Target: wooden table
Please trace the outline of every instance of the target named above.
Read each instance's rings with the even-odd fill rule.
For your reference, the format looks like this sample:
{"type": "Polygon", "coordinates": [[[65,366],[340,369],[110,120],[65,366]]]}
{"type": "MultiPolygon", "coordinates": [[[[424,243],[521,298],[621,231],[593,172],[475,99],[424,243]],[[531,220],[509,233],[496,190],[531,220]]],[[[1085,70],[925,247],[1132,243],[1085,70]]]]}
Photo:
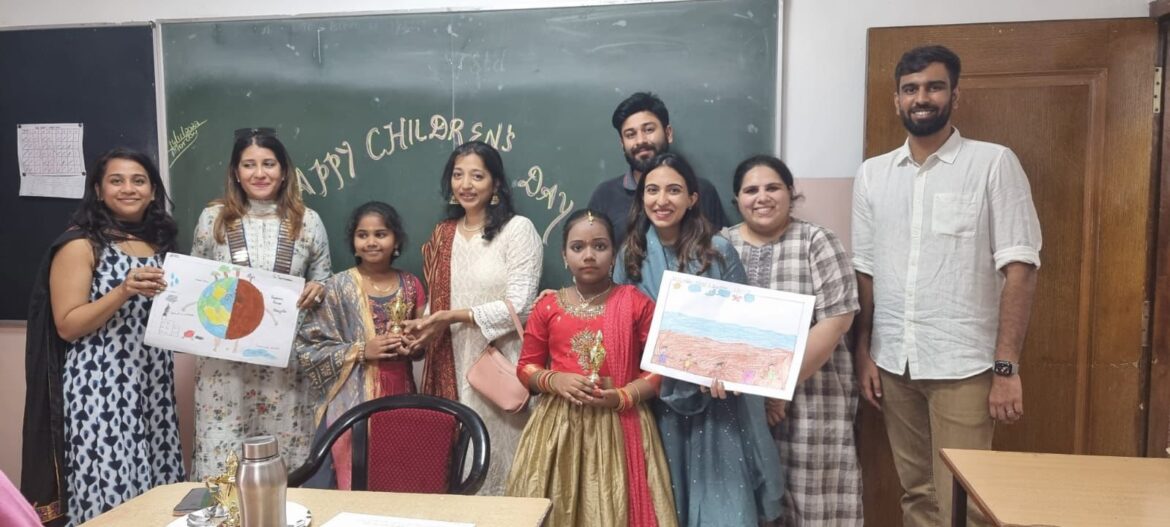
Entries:
{"type": "MultiPolygon", "coordinates": [[[[551,507],[551,501],[544,498],[527,498],[343,491],[292,488],[288,490],[288,500],[307,506],[313,517],[312,526],[316,527],[322,525],[341,512],[350,512],[424,519],[474,523],[478,527],[509,527],[526,526],[539,527],[551,507]]],[[[157,487],[85,523],[83,527],[163,527],[176,518],[171,514],[174,507],[190,489],[203,486],[195,483],[180,483],[157,487]]]]}
{"type": "Polygon", "coordinates": [[[1026,526],[1095,527],[1112,526],[1137,527],[1170,526],[1170,459],[1047,454],[943,449],[940,455],[954,476],[952,526],[966,526],[967,494],[996,526],[1026,526]]]}

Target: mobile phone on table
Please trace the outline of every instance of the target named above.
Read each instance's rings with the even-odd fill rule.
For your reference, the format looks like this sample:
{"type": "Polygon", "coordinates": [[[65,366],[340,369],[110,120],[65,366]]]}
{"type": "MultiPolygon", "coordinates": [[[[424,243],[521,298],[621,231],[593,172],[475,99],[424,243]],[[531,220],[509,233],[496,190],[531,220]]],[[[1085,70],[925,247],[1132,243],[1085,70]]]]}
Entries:
{"type": "Polygon", "coordinates": [[[204,487],[190,490],[175,507],[173,511],[173,516],[182,516],[190,513],[213,505],[213,500],[209,490],[204,487]]]}

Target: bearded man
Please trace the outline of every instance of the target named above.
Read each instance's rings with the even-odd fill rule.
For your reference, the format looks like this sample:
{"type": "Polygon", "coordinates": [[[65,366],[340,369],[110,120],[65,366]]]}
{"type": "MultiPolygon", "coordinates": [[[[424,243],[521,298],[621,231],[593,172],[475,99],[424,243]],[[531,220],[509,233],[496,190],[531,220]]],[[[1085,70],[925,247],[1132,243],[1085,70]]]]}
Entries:
{"type": "MultiPolygon", "coordinates": [[[[622,150],[629,167],[626,173],[602,183],[595,189],[589,201],[588,207],[605,213],[613,226],[615,248],[620,247],[626,235],[635,191],[648,163],[657,155],[668,151],[673,140],[673,131],[666,106],[656,95],[648,92],[638,92],[619,103],[612,116],[612,125],[618,132],[622,150]]],[[[730,224],[721,206],[718,192],[708,180],[699,177],[699,201],[698,206],[704,217],[713,224],[716,231],[730,224]]]]}
{"type": "MultiPolygon", "coordinates": [[[[857,317],[856,369],[864,399],[882,412],[903,493],[901,500],[904,526],[943,526],[951,520],[951,475],[939,457],[939,448],[991,449],[995,421],[1010,424],[1022,418],[1024,407],[1019,365],[1040,263],[1041,233],[1026,174],[1014,153],[1004,146],[963,138],[950,121],[959,99],[960,58],[944,46],[925,46],[905,52],[895,69],[895,108],[909,135],[903,147],[863,162],[854,183],[853,246],[861,309],[857,317]]],[[[968,506],[969,524],[986,524],[975,506],[968,506]]]]}

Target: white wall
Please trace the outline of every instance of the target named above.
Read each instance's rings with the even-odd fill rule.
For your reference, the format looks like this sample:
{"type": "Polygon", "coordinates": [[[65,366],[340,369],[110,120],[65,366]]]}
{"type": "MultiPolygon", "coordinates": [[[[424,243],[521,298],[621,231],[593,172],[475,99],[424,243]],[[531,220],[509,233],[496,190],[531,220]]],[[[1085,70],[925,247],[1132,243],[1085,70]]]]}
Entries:
{"type": "Polygon", "coordinates": [[[797,177],[852,178],[862,158],[866,47],[866,30],[870,27],[884,27],[1040,20],[1141,17],[1148,16],[1148,0],[788,0],[785,18],[784,74],[782,92],[784,157],[797,177]]]}
{"type": "MultiPolygon", "coordinates": [[[[864,109],[864,81],[866,29],[870,27],[1095,18],[1143,17],[1148,15],[1148,0],[786,0],[785,4],[784,67],[782,90],[783,125],[781,131],[783,156],[799,178],[851,178],[861,159],[864,109]]],[[[559,6],[564,5],[627,3],[633,0],[382,0],[334,0],[330,2],[307,0],[204,0],[196,2],[161,0],[82,1],[78,0],[4,0],[0,10],[0,27],[126,22],[184,18],[262,16],[346,12],[434,10],[436,5],[452,10],[559,6]]]]}
{"type": "MultiPolygon", "coordinates": [[[[1148,14],[1147,0],[786,0],[785,4],[784,69],[781,103],[784,113],[781,133],[783,155],[801,181],[797,186],[808,197],[797,213],[833,228],[848,240],[848,193],[853,175],[861,159],[863,133],[866,29],[870,27],[1088,18],[1144,17],[1148,14]]],[[[452,10],[619,3],[626,0],[402,0],[395,2],[371,0],[334,0],[330,2],[303,0],[207,0],[180,2],[173,0],[0,0],[0,27],[13,27],[133,22],[166,19],[257,16],[400,10],[432,10],[439,4],[452,10]]],[[[23,329],[0,327],[0,457],[0,469],[16,481],[20,469],[19,432],[23,409],[23,329]]],[[[191,384],[190,361],[182,361],[177,383],[189,405],[191,384]]],[[[184,412],[184,428],[190,429],[190,409],[184,412]]],[[[0,217],[0,221],[11,228],[14,218],[0,217]]]]}

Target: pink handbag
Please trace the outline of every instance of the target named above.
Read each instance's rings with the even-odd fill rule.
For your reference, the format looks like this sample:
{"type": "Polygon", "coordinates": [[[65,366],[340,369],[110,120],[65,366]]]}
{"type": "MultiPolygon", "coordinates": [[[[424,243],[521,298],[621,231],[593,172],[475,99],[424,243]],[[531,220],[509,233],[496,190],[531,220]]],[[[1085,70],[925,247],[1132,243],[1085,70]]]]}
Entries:
{"type": "MultiPolygon", "coordinates": [[[[485,348],[482,354],[467,371],[466,379],[476,391],[506,412],[516,413],[526,408],[530,394],[528,388],[521,383],[516,374],[516,366],[497,349],[493,344],[489,343],[485,348]]],[[[504,300],[519,336],[523,338],[524,331],[519,319],[510,301],[504,300]]]]}

